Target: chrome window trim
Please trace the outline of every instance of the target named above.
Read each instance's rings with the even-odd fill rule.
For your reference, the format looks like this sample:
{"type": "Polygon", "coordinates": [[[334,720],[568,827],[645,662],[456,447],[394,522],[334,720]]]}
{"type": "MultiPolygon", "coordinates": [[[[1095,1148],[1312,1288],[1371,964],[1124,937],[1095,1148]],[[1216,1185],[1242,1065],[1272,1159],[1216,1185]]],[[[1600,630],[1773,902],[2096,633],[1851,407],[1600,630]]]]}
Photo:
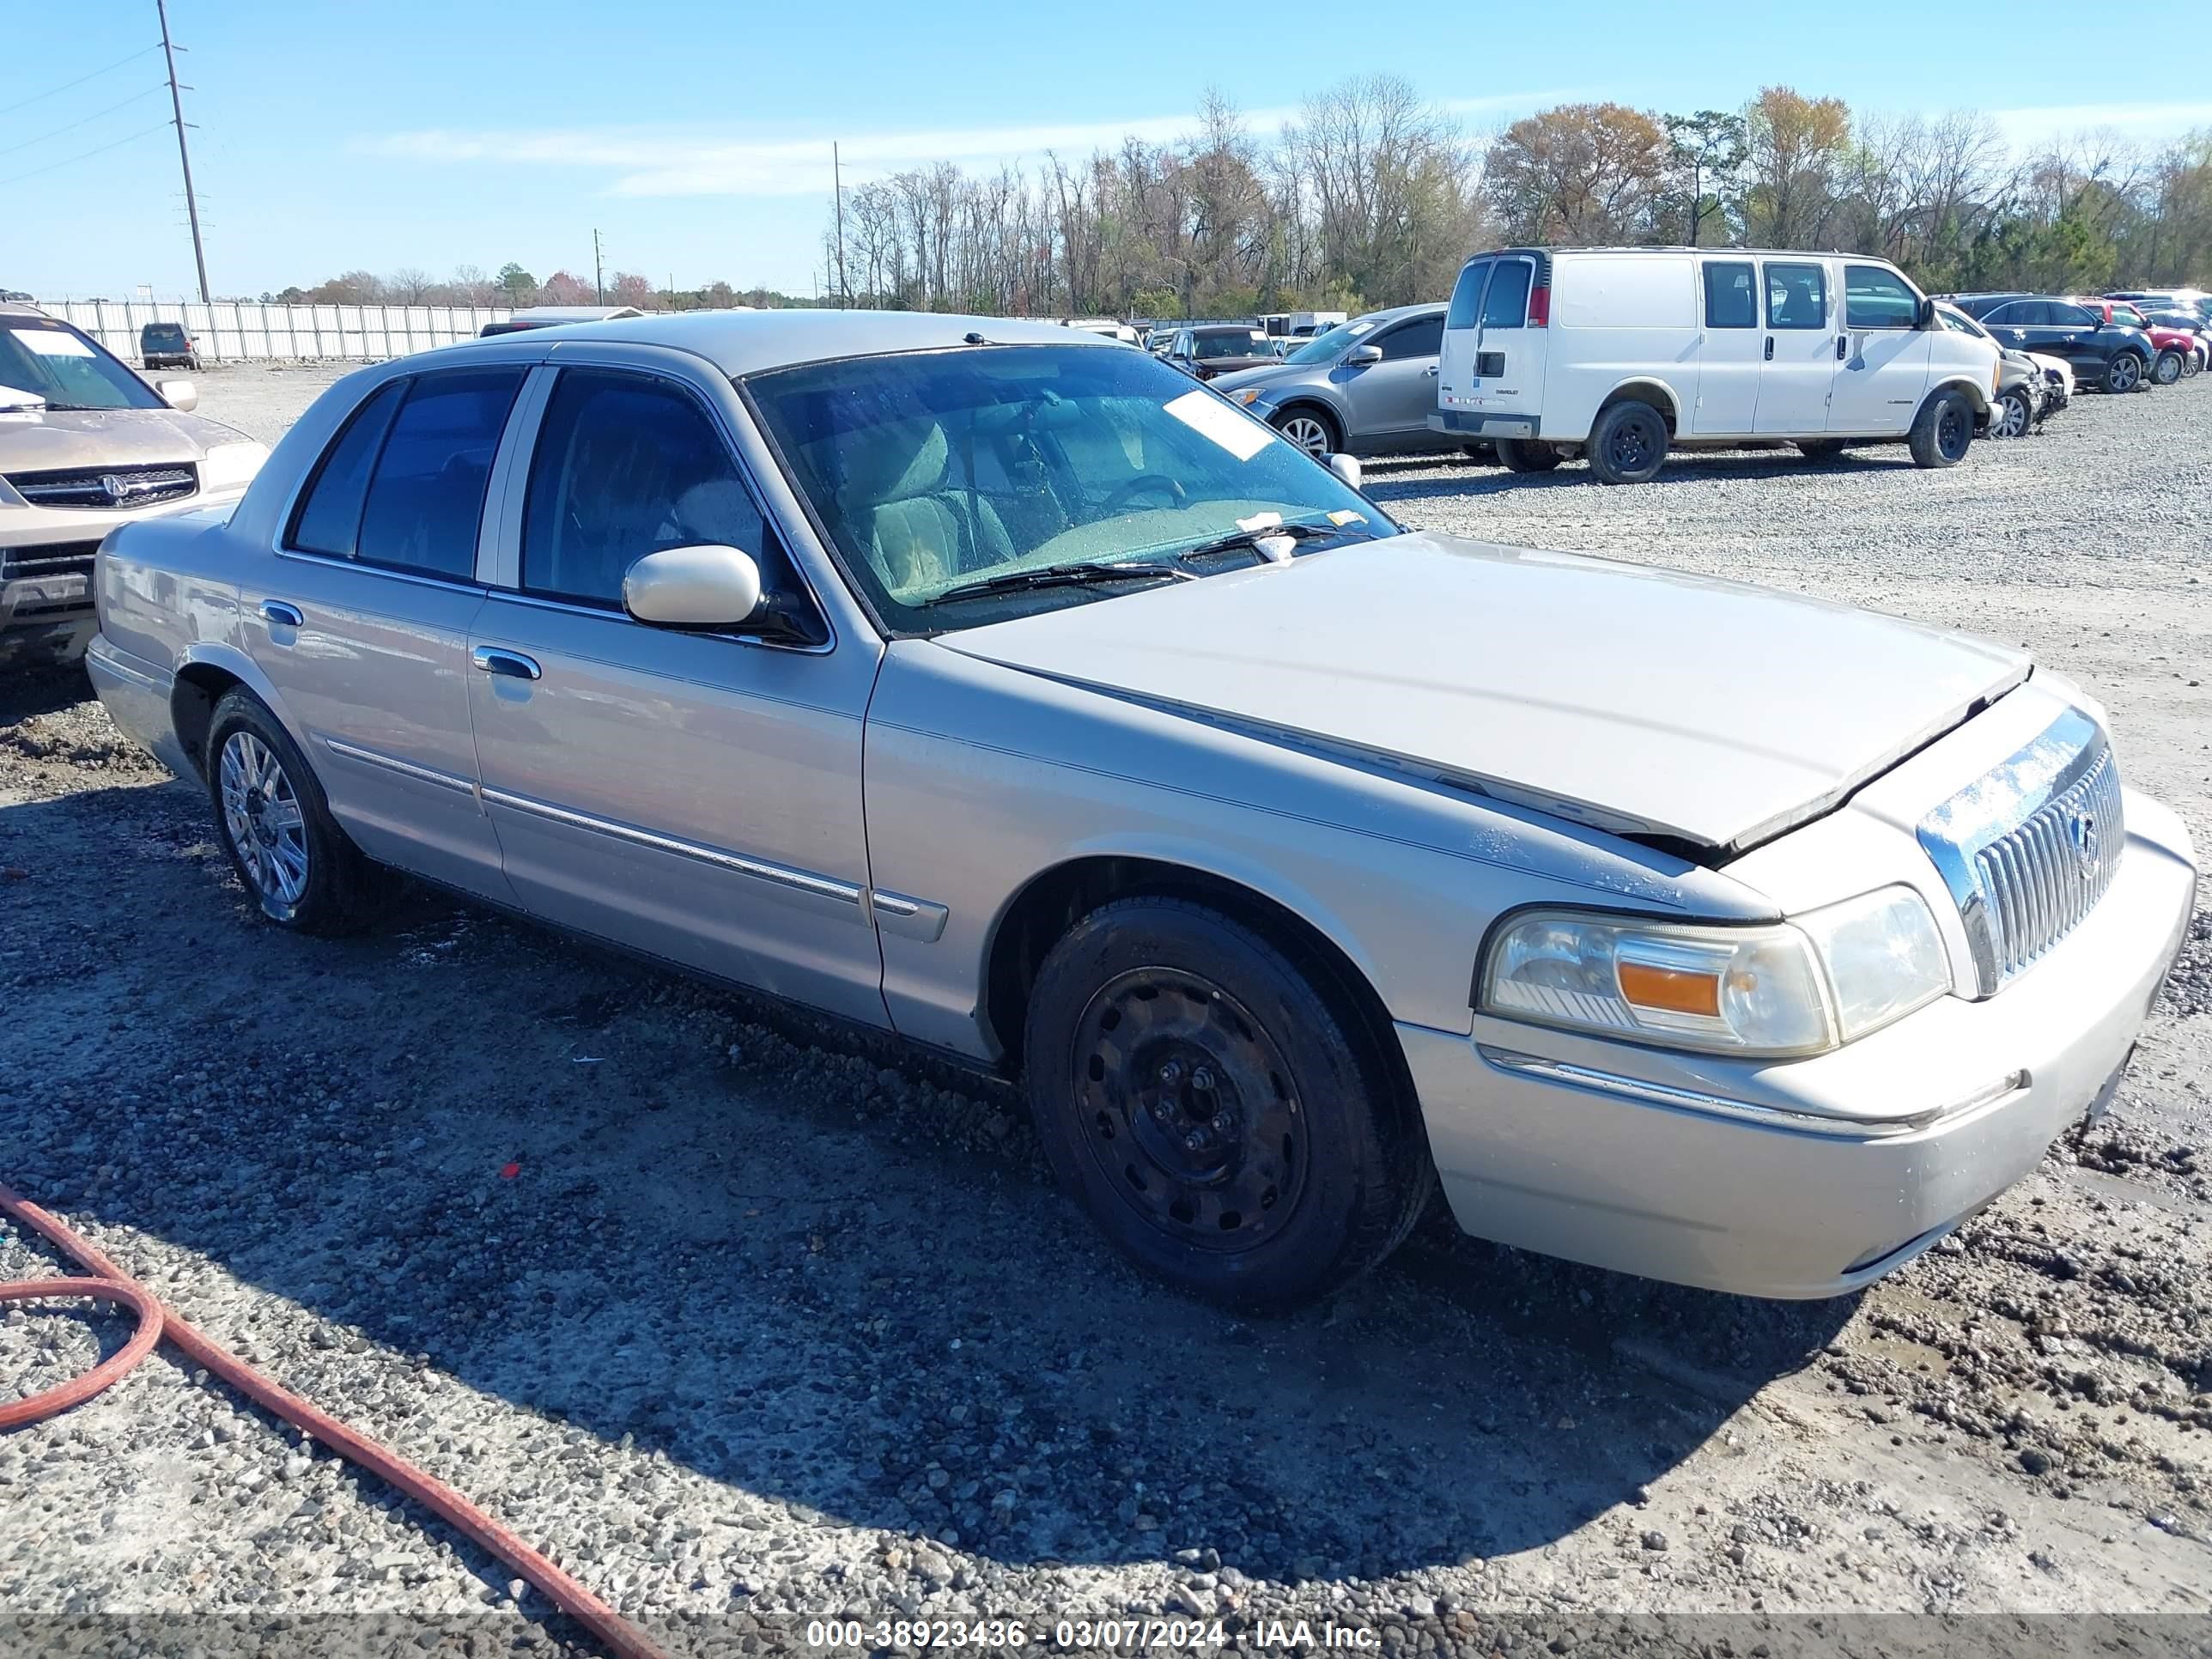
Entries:
{"type": "Polygon", "coordinates": [[[537,436],[557,372],[546,363],[532,365],[514,405],[493,464],[480,532],[477,571],[478,580],[488,588],[513,587],[518,583],[521,501],[537,436]]]}
{"type": "Polygon", "coordinates": [[[318,734],[323,744],[337,756],[463,794],[473,796],[478,792],[473,780],[422,766],[336,738],[327,734],[318,734]]]}
{"type": "Polygon", "coordinates": [[[351,571],[401,583],[480,595],[487,591],[477,579],[436,576],[409,569],[278,547],[274,550],[277,558],[351,571]]]}
{"type": "Polygon", "coordinates": [[[617,606],[592,605],[533,594],[514,587],[493,587],[489,596],[501,604],[512,604],[616,623],[652,633],[720,640],[736,644],[801,655],[828,656],[835,649],[835,641],[814,644],[768,639],[757,635],[699,629],[672,629],[641,623],[617,606]]]}
{"type": "Polygon", "coordinates": [[[859,885],[820,874],[763,860],[577,811],[533,798],[489,787],[481,787],[478,792],[483,801],[633,844],[702,862],[784,888],[851,905],[856,920],[866,920],[865,890],[859,885]]]}
{"type": "Polygon", "coordinates": [[[2111,748],[2101,726],[2088,714],[2069,706],[2041,732],[1986,775],[1932,809],[1917,825],[1916,837],[1960,908],[1976,977],[1972,994],[1978,1000],[1994,995],[2008,981],[2007,971],[1996,957],[1996,927],[1975,866],[1980,853],[2021,828],[2110,760],[2111,748]],[[2025,787],[1992,798],[1992,788],[2006,773],[2030,772],[2025,787]]]}
{"type": "Polygon", "coordinates": [[[1914,1133],[1944,1115],[1948,1108],[1928,1109],[1907,1117],[1878,1121],[1850,1120],[1761,1104],[1698,1090],[1661,1084],[1478,1042],[1477,1051],[1490,1066],[1517,1076],[1669,1109],[1751,1124],[1777,1131],[1837,1139],[1879,1140],[1914,1133]]]}

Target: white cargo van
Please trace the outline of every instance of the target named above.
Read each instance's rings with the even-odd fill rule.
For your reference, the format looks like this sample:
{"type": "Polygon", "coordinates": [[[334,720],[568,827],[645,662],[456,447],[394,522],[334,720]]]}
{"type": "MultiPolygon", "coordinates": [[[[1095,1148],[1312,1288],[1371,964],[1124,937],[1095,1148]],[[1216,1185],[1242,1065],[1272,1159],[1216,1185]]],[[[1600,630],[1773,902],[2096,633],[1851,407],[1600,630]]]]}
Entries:
{"type": "Polygon", "coordinates": [[[1988,422],[2000,356],[1990,343],[1942,328],[1926,297],[1891,264],[1857,255],[1724,249],[1605,249],[1522,247],[1479,253],[1463,266],[1447,313],[1432,431],[1492,441],[1507,468],[1545,471],[1579,451],[1606,483],[1644,482],[1656,474],[1669,447],[1727,447],[1749,441],[1789,441],[1816,458],[1852,444],[1904,441],[1920,466],[1953,465],[1988,422]]]}

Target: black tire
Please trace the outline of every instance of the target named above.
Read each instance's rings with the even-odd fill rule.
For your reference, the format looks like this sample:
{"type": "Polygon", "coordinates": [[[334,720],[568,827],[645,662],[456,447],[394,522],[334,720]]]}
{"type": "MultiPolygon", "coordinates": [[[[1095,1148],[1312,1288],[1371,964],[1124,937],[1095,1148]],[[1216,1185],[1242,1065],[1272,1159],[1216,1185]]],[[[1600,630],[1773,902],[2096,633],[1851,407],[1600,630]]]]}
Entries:
{"type": "Polygon", "coordinates": [[[2182,353],[2170,348],[2160,352],[2154,365],[2150,378],[2157,386],[2169,386],[2178,382],[2184,374],[2184,357],[2182,353]]]}
{"type": "Polygon", "coordinates": [[[1487,463],[1498,459],[1498,453],[1496,446],[1487,441],[1466,443],[1461,446],[1462,453],[1469,460],[1480,463],[1487,463]]]}
{"type": "Polygon", "coordinates": [[[2132,351],[2124,351],[2116,355],[2107,365],[2102,388],[2109,393],[2124,394],[2136,391],[2142,386],[2146,366],[2142,356],[2132,351]]]}
{"type": "Polygon", "coordinates": [[[1592,470],[1601,482],[1610,484],[1641,483],[1655,477],[1665,462],[1669,434],[1662,414],[1650,404],[1638,400],[1626,400],[1612,405],[1601,412],[1584,449],[1592,470]]]}
{"type": "Polygon", "coordinates": [[[204,765],[218,838],[240,881],[268,920],[301,933],[329,936],[356,931],[368,922],[384,889],[384,872],[356,848],[331,816],[319,781],[283,727],[262,702],[244,687],[234,687],[218,701],[210,723],[204,765]],[[242,762],[253,752],[245,739],[271,758],[277,770],[273,786],[256,778],[242,793],[247,828],[237,828],[227,797],[227,764],[242,762]],[[284,885],[291,863],[270,844],[285,835],[289,816],[278,817],[287,799],[297,811],[297,839],[304,860],[303,878],[295,892],[284,885]],[[241,834],[255,846],[240,846],[241,834]]]}
{"type": "Polygon", "coordinates": [[[1824,463],[1835,460],[1844,453],[1844,447],[1841,441],[1831,440],[1807,440],[1796,441],[1796,446],[1806,460],[1816,463],[1824,463]]]}
{"type": "Polygon", "coordinates": [[[1972,407],[1961,392],[1946,388],[1927,399],[1916,416],[1908,435],[1908,447],[1915,465],[1923,468],[1943,468],[1956,465],[1967,453],[1973,440],[1975,418],[1972,407]]]}
{"type": "Polygon", "coordinates": [[[1540,441],[1514,438],[1498,438],[1492,442],[1499,463],[1509,471],[1525,474],[1544,473],[1555,470],[1564,459],[1555,446],[1540,441]]]}
{"type": "Polygon", "coordinates": [[[1380,1263],[1413,1229],[1434,1182],[1415,1103],[1401,1093],[1353,1000],[1325,974],[1310,974],[1261,933],[1203,904],[1159,896],[1114,901],[1079,921],[1045,957],[1033,989],[1025,1024],[1025,1085],[1044,1148],[1056,1174],[1115,1245],[1139,1267],[1188,1293],[1234,1308],[1285,1310],[1322,1296],[1380,1263]]]}

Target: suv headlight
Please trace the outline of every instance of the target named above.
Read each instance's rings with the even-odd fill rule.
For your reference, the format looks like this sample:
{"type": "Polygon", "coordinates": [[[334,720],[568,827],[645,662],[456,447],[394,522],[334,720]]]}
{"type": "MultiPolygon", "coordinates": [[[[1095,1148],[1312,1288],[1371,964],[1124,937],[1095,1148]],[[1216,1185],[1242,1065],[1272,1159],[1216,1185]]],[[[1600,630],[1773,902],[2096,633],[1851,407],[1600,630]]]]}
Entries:
{"type": "Polygon", "coordinates": [[[206,451],[199,465],[200,488],[211,492],[233,489],[250,483],[269,456],[269,449],[258,441],[245,441],[217,444],[206,451]]]}
{"type": "Polygon", "coordinates": [[[1952,988],[1948,959],[1932,913],[1914,890],[1895,885],[1778,924],[1750,927],[1684,924],[1567,910],[1531,911],[1515,916],[1493,937],[1481,969],[1480,1007],[1487,1013],[1646,1043],[1747,1055],[1798,1056],[1820,1053],[1856,1039],[1924,1006],[1952,988]]]}
{"type": "Polygon", "coordinates": [[[1246,386],[1235,389],[1228,394],[1231,401],[1240,405],[1249,406],[1258,401],[1264,394],[1266,389],[1262,387],[1246,386]]]}

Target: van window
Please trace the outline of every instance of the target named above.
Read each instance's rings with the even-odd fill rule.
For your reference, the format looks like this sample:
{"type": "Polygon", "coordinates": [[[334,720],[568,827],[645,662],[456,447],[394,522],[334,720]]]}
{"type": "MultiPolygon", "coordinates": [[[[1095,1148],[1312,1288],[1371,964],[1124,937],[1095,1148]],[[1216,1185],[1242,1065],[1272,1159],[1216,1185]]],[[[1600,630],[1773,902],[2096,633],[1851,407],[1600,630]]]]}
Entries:
{"type": "Polygon", "coordinates": [[[1911,327],[1917,318],[1917,298],[1901,276],[1884,268],[1869,265],[1845,264],[1846,326],[1851,329],[1903,329],[1911,327]]]}
{"type": "Polygon", "coordinates": [[[1480,316],[1485,289],[1494,262],[1488,260],[1475,260],[1465,266],[1460,275],[1449,302],[1445,325],[1449,329],[1474,328],[1480,316]]]}
{"type": "Polygon", "coordinates": [[[1486,328],[1518,329],[1525,323],[1533,267],[1522,259],[1500,261],[1497,266],[1480,312],[1482,325],[1486,328]]]}
{"type": "Polygon", "coordinates": [[[1705,288],[1705,309],[1706,327],[1713,329],[1755,329],[1758,325],[1758,307],[1754,268],[1749,262],[1709,261],[1704,266],[1705,288]]]}
{"type": "Polygon", "coordinates": [[[1820,264],[1770,263],[1765,265],[1768,328],[1776,330],[1820,329],[1826,326],[1826,270],[1820,264]]]}

